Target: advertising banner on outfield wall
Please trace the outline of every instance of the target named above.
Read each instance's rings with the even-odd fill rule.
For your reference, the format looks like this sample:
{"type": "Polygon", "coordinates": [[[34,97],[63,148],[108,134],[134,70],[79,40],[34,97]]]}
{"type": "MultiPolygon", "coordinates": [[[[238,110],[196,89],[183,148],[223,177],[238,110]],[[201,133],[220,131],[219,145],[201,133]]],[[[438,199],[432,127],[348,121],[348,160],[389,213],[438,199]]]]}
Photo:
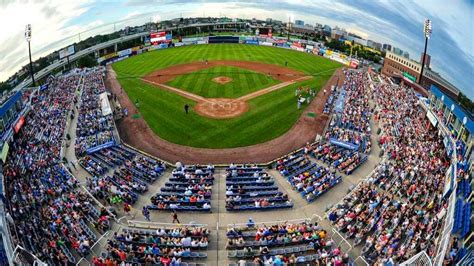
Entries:
{"type": "Polygon", "coordinates": [[[269,42],[261,42],[260,45],[265,46],[273,46],[273,43],[269,42]]]}
{"type": "Polygon", "coordinates": [[[113,57],[117,57],[117,53],[113,52],[115,53],[111,53],[98,58],[97,60],[99,64],[100,63],[106,60],[113,58],[113,57]]]}
{"type": "Polygon", "coordinates": [[[117,56],[120,57],[127,56],[125,55],[130,55],[132,53],[132,49],[130,48],[128,49],[122,50],[117,52],[117,56]]]}
{"type": "Polygon", "coordinates": [[[294,50],[301,51],[299,52],[304,52],[304,48],[293,45],[291,45],[290,48],[294,50]]]}

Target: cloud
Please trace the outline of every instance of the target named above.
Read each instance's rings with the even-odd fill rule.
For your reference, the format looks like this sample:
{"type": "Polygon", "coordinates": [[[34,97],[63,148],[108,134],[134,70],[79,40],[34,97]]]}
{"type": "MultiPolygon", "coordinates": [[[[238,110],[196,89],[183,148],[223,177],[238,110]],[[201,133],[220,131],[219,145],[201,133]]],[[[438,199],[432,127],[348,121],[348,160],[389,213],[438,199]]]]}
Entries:
{"type": "Polygon", "coordinates": [[[85,30],[84,26],[76,25],[74,27],[62,28],[68,21],[87,12],[87,9],[83,6],[88,2],[64,1],[53,0],[45,3],[40,1],[14,1],[8,2],[2,1],[0,7],[0,25],[4,25],[0,33],[0,65],[0,80],[4,80],[16,72],[20,67],[28,62],[28,52],[26,43],[23,37],[25,25],[32,24],[32,48],[33,60],[41,56],[47,55],[51,50],[44,48],[55,42],[62,39],[66,36],[73,34],[72,29],[77,30],[85,30]]]}
{"type": "Polygon", "coordinates": [[[466,93],[469,97],[474,98],[474,59],[473,50],[474,6],[472,1],[453,0],[448,3],[444,0],[398,1],[368,1],[328,0],[316,1],[304,0],[242,1],[220,0],[199,1],[177,0],[127,0],[110,3],[83,1],[65,1],[53,0],[45,3],[41,1],[0,1],[0,24],[5,25],[0,32],[0,80],[6,79],[27,61],[27,48],[23,38],[24,27],[28,22],[33,25],[32,51],[35,58],[79,40],[78,32],[82,32],[81,40],[89,35],[110,32],[114,29],[114,25],[121,28],[127,24],[136,25],[150,20],[155,21],[174,18],[180,16],[188,17],[197,16],[221,16],[264,19],[268,17],[285,21],[291,13],[295,19],[301,19],[308,23],[316,23],[327,24],[333,27],[337,25],[366,38],[393,45],[409,52],[417,60],[423,48],[422,22],[426,17],[433,20],[433,34],[429,44],[429,52],[432,56],[432,66],[466,93]]]}

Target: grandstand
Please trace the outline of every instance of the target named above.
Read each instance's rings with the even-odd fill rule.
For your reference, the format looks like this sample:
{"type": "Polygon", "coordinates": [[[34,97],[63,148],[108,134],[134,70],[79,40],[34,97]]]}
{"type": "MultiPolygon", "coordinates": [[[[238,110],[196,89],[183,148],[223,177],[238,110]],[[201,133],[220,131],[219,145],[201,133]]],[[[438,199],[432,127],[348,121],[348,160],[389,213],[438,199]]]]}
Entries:
{"type": "MultiPolygon", "coordinates": [[[[128,118],[107,81],[115,75],[104,66],[75,69],[45,79],[43,86],[16,91],[5,99],[0,108],[0,122],[2,126],[2,217],[1,221],[4,251],[0,257],[0,264],[25,263],[96,265],[117,265],[123,263],[142,265],[276,265],[291,264],[354,265],[414,265],[469,264],[472,260],[472,170],[474,122],[467,112],[433,86],[429,98],[423,97],[404,84],[395,84],[387,77],[362,69],[342,68],[340,79],[329,85],[330,91],[321,102],[320,116],[325,115],[328,119],[323,133],[314,141],[267,163],[188,164],[177,161],[170,162],[137,149],[121,139],[116,123],[128,118]]],[[[219,37],[198,45],[215,42],[239,42],[239,37],[219,37]]],[[[197,45],[197,40],[185,45],[197,45]]]]}

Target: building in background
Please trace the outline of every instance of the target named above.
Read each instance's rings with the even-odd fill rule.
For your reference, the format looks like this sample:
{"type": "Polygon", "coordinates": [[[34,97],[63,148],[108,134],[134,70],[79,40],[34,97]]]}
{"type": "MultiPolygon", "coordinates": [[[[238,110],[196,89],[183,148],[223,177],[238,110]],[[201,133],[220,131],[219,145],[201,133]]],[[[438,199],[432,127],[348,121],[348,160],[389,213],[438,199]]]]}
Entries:
{"type": "MultiPolygon", "coordinates": [[[[431,56],[428,54],[426,54],[425,61],[425,66],[426,68],[430,68],[431,56]]],[[[424,53],[422,53],[420,59],[420,64],[423,60],[423,57],[424,53]]]]}
{"type": "Polygon", "coordinates": [[[299,25],[293,24],[291,28],[292,33],[299,34],[310,34],[310,35],[315,33],[315,29],[314,26],[308,24],[304,25],[299,25]]]}
{"type": "Polygon", "coordinates": [[[382,51],[382,44],[377,42],[374,42],[373,45],[375,47],[373,47],[375,50],[382,51]]]}
{"type": "Polygon", "coordinates": [[[425,68],[421,82],[420,81],[421,67],[421,63],[399,55],[393,52],[387,51],[382,69],[382,74],[403,81],[411,83],[420,83],[422,87],[428,90],[433,85],[440,89],[445,94],[456,100],[460,92],[455,86],[428,67],[425,68]]]}
{"type": "Polygon", "coordinates": [[[403,57],[407,58],[408,60],[410,58],[409,53],[406,51],[403,52],[403,57]]]}
{"type": "Polygon", "coordinates": [[[384,51],[391,51],[392,50],[392,46],[389,44],[383,44],[382,49],[384,51]]]}
{"type": "MultiPolygon", "coordinates": [[[[382,68],[382,74],[386,75],[390,77],[397,77],[401,78],[404,77],[413,82],[417,82],[419,80],[421,69],[421,65],[417,62],[413,60],[408,59],[398,54],[393,52],[387,51],[384,61],[384,64],[382,68]]],[[[397,47],[393,49],[398,49],[397,47]]]]}
{"type": "Polygon", "coordinates": [[[403,50],[401,50],[401,49],[397,47],[393,47],[393,48],[392,52],[397,55],[402,56],[403,54],[403,50]]]}
{"type": "Polygon", "coordinates": [[[325,36],[329,37],[331,36],[332,28],[330,26],[326,25],[324,25],[322,29],[322,35],[325,36]]]}
{"type": "Polygon", "coordinates": [[[300,20],[295,20],[295,21],[294,25],[297,26],[304,26],[305,25],[304,21],[300,20]]]}
{"type": "Polygon", "coordinates": [[[332,29],[331,34],[331,38],[335,40],[339,40],[344,37],[344,32],[341,30],[337,28],[333,28],[335,29],[332,29]]]}

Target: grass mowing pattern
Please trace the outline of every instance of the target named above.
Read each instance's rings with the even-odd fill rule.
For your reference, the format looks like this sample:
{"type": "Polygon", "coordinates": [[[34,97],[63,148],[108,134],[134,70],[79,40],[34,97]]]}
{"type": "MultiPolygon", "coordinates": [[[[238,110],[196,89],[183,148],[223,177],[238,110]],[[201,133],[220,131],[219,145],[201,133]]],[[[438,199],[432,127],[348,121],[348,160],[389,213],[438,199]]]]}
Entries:
{"type": "Polygon", "coordinates": [[[261,89],[267,88],[280,82],[264,74],[236,67],[226,66],[216,66],[187,74],[180,75],[171,81],[167,82],[168,85],[185,90],[192,93],[208,98],[237,98],[261,89]],[[220,84],[212,81],[212,79],[221,76],[232,78],[231,82],[224,84],[220,84]]]}
{"type": "Polygon", "coordinates": [[[150,52],[118,62],[113,65],[119,81],[133,103],[138,98],[140,102],[140,112],[142,116],[156,134],[162,138],[171,142],[188,146],[208,148],[226,148],[246,146],[264,142],[280,136],[289,130],[300,116],[304,109],[298,110],[294,93],[295,89],[300,86],[309,86],[318,90],[322,87],[331,76],[335,69],[341,66],[340,64],[320,57],[290,50],[261,46],[226,44],[206,45],[187,46],[150,52]],[[218,120],[200,116],[192,112],[186,116],[183,106],[187,102],[192,108],[196,103],[168,91],[162,90],[143,82],[139,78],[158,69],[162,69],[172,65],[202,60],[204,59],[213,60],[236,60],[257,61],[265,63],[284,65],[288,60],[288,67],[314,75],[313,79],[307,80],[258,97],[249,101],[250,110],[241,116],[232,119],[218,120]]]}

